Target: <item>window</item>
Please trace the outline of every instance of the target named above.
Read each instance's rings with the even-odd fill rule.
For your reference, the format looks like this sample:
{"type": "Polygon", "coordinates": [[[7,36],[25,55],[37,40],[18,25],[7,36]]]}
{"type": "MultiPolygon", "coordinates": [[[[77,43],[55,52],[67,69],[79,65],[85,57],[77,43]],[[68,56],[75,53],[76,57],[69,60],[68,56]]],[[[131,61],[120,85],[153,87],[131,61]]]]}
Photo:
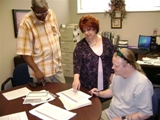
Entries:
{"type": "MultiPolygon", "coordinates": [[[[110,9],[108,5],[108,3],[111,1],[109,0],[77,0],[77,12],[80,13],[91,13],[104,12],[109,10],[110,9]]],[[[125,0],[126,7],[126,11],[131,11],[129,12],[134,11],[160,11],[160,0],[125,0]]]]}

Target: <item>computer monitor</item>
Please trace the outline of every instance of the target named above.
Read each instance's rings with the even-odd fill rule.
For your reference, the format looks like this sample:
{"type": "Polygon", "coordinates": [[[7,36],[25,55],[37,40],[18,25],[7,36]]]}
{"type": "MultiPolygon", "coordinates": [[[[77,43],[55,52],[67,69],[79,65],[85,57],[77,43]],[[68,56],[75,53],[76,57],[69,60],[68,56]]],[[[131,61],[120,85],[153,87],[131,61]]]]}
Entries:
{"type": "Polygon", "coordinates": [[[151,50],[150,49],[151,41],[152,37],[151,36],[139,35],[138,48],[143,49],[151,50]]]}

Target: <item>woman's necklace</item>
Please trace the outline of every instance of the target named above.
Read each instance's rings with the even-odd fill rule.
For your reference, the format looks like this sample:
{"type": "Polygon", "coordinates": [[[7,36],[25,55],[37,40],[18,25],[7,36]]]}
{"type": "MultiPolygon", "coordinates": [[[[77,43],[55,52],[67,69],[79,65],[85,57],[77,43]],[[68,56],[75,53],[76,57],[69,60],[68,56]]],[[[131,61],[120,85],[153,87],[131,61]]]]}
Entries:
{"type": "Polygon", "coordinates": [[[88,41],[90,47],[92,47],[96,46],[97,42],[97,38],[96,40],[92,45],[92,43],[88,41]]]}

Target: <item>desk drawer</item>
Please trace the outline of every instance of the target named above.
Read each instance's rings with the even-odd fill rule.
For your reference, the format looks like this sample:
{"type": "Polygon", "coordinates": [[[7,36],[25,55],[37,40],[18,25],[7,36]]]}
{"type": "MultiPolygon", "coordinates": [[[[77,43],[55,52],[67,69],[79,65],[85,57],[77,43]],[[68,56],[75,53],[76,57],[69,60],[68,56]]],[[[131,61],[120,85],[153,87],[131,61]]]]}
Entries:
{"type": "Polygon", "coordinates": [[[72,41],[74,38],[74,34],[73,33],[74,29],[60,29],[61,36],[61,40],[68,41],[72,41]]]}
{"type": "Polygon", "coordinates": [[[73,53],[62,53],[62,63],[68,63],[73,64],[73,53]]]}
{"type": "Polygon", "coordinates": [[[79,41],[80,39],[80,33],[79,28],[73,28],[75,27],[71,28],[61,28],[60,31],[61,35],[60,39],[63,41],[79,41]]]}
{"type": "Polygon", "coordinates": [[[61,41],[61,51],[64,52],[73,52],[76,46],[76,42],[67,42],[61,41]]]}
{"type": "Polygon", "coordinates": [[[71,77],[73,77],[73,64],[62,64],[63,72],[64,72],[64,76],[71,77]]]}

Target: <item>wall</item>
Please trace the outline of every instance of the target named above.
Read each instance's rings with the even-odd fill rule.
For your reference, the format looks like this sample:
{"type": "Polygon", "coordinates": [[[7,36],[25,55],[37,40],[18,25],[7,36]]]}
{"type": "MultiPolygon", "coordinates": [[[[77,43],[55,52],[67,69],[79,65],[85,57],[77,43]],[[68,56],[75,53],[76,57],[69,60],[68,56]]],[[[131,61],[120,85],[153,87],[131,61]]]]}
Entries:
{"type": "MultiPolygon", "coordinates": [[[[92,15],[96,16],[99,19],[100,23],[100,30],[103,31],[111,31],[115,33],[115,35],[120,35],[120,38],[126,40],[124,39],[129,40],[129,45],[137,45],[138,36],[141,34],[146,35],[152,35],[154,27],[159,29],[158,34],[160,34],[160,11],[158,12],[139,12],[135,13],[131,12],[129,13],[127,12],[126,18],[123,20],[122,25],[122,29],[111,29],[111,20],[109,15],[108,14],[106,15],[103,13],[98,13],[92,15]]],[[[76,23],[78,23],[79,20],[82,15],[85,15],[83,14],[77,14],[77,0],[69,0],[70,2],[70,6],[71,22],[76,23]]]]}
{"type": "MultiPolygon", "coordinates": [[[[12,76],[12,72],[14,68],[13,59],[16,54],[16,39],[14,36],[13,20],[12,15],[12,9],[29,9],[30,11],[31,4],[31,0],[0,0],[0,39],[0,86],[2,82],[9,77],[12,76]]],[[[63,24],[69,23],[70,19],[69,4],[68,0],[47,0],[50,8],[53,9],[57,17],[58,23],[60,24],[65,23],[63,24]]]]}
{"type": "MultiPolygon", "coordinates": [[[[16,54],[16,39],[14,36],[13,21],[11,9],[30,9],[31,5],[31,0],[0,0],[0,51],[0,85],[6,79],[10,76],[12,76],[12,72],[14,68],[13,61],[13,59],[16,54]]],[[[99,18],[100,22],[100,30],[103,31],[111,31],[115,33],[115,35],[120,35],[121,39],[125,39],[129,40],[129,44],[131,45],[135,45],[137,44],[138,36],[139,34],[150,35],[152,34],[154,28],[158,28],[159,29],[158,34],[160,34],[160,12],[146,12],[142,13],[127,13],[126,17],[123,21],[122,29],[111,29],[111,25],[110,18],[109,16],[102,13],[96,14],[92,14],[99,18]]],[[[77,14],[77,4],[76,0],[47,0],[49,4],[49,7],[54,10],[57,16],[57,19],[59,24],[78,23],[78,22],[80,18],[83,14],[77,14]]]]}
{"type": "MultiPolygon", "coordinates": [[[[2,74],[2,68],[1,66],[2,62],[2,58],[1,60],[2,56],[2,41],[1,43],[2,37],[2,28],[1,30],[2,22],[0,18],[0,75],[1,76],[2,76],[1,72],[2,74]]],[[[2,17],[2,1],[0,0],[0,17],[1,19],[2,17]]]]}

